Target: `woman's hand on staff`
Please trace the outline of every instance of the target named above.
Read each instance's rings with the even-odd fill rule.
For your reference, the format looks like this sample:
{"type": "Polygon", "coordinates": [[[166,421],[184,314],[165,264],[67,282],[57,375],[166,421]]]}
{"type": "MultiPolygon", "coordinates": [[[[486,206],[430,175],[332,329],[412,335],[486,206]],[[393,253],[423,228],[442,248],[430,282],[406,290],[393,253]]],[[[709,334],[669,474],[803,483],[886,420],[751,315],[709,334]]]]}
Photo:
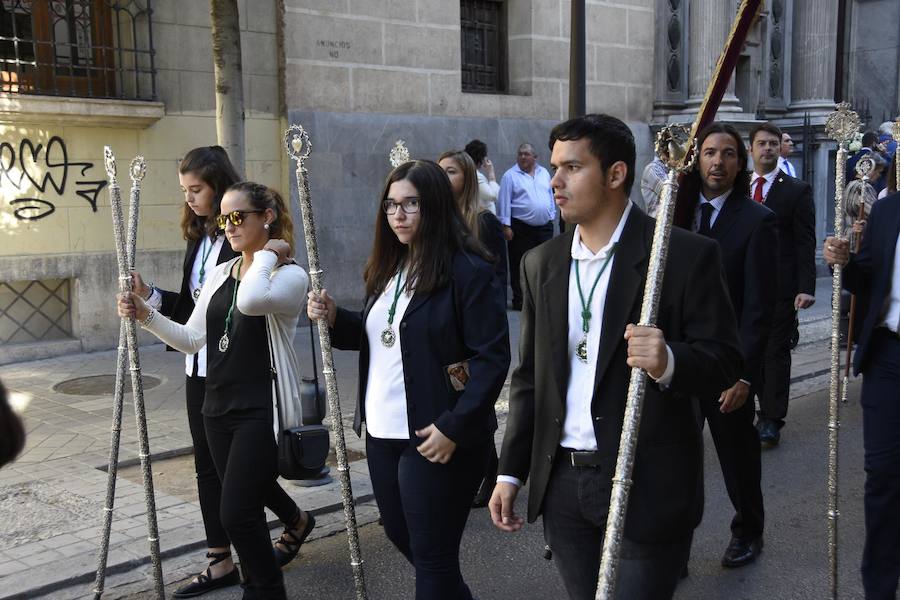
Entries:
{"type": "Polygon", "coordinates": [[[422,456],[431,462],[436,463],[445,464],[449,462],[458,444],[445,436],[433,423],[427,427],[420,430],[416,430],[415,434],[421,438],[425,438],[425,441],[420,444],[417,449],[422,456]]]}
{"type": "Polygon", "coordinates": [[[134,318],[139,321],[143,321],[148,317],[150,310],[144,299],[134,292],[123,293],[117,294],[117,304],[119,316],[123,318],[134,318]]]}
{"type": "Polygon", "coordinates": [[[832,265],[846,265],[849,261],[849,241],[833,237],[828,237],[825,242],[823,249],[823,257],[827,264],[832,265]]]}
{"type": "Polygon", "coordinates": [[[334,327],[337,309],[336,303],[332,297],[328,294],[326,289],[323,288],[319,294],[313,291],[308,292],[307,315],[310,320],[317,321],[323,319],[327,320],[329,327],[334,327]]]}
{"type": "Polygon", "coordinates": [[[863,233],[865,228],[866,220],[856,219],[852,225],[852,229],[853,233],[858,235],[863,233]]]}
{"type": "Polygon", "coordinates": [[[277,266],[280,266],[292,261],[290,245],[283,239],[271,239],[265,244],[264,249],[274,251],[278,256],[277,266]]]}
{"type": "Polygon", "coordinates": [[[142,298],[146,300],[150,298],[152,290],[143,280],[139,272],[135,271],[131,271],[130,274],[132,277],[132,291],[136,292],[142,298]]]}

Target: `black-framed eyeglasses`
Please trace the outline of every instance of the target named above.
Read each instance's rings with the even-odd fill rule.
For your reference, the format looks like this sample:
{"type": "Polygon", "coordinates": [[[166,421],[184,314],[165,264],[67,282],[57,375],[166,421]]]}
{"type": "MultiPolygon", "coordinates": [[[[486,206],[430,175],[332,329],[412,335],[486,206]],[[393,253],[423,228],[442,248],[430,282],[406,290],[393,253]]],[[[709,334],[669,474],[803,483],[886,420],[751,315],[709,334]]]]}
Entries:
{"type": "Polygon", "coordinates": [[[255,209],[251,210],[236,210],[226,214],[221,214],[216,217],[216,221],[219,229],[223,231],[226,227],[226,223],[229,221],[235,226],[240,226],[243,222],[245,215],[249,214],[265,212],[265,209],[255,209]]]}
{"type": "Polygon", "coordinates": [[[420,204],[419,198],[408,198],[399,203],[389,200],[385,200],[382,205],[383,211],[388,215],[392,215],[396,214],[398,207],[402,209],[405,214],[413,214],[419,212],[420,204]]]}

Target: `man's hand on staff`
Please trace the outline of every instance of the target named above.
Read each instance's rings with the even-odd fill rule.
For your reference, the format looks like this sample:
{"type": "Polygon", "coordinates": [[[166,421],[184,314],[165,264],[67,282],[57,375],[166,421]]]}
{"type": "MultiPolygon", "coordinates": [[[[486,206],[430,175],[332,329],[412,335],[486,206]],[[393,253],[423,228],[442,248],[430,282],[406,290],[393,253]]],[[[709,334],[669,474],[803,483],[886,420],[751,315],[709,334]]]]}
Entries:
{"type": "Polygon", "coordinates": [[[833,237],[828,237],[825,242],[823,249],[823,257],[827,264],[832,265],[846,265],[849,261],[849,241],[833,237]]]}
{"type": "Polygon", "coordinates": [[[746,382],[739,380],[730,388],[722,392],[719,399],[720,407],[720,412],[728,414],[742,407],[748,399],[750,391],[750,387],[746,382]]]}
{"type": "Polygon", "coordinates": [[[665,373],[668,362],[668,355],[665,341],[662,331],[654,327],[637,326],[633,324],[627,324],[624,337],[627,342],[628,348],[627,365],[644,369],[654,380],[658,380],[665,373]]]}
{"type": "Polygon", "coordinates": [[[515,484],[507,482],[497,482],[488,505],[492,522],[499,529],[506,532],[514,532],[520,530],[525,523],[525,519],[515,513],[514,507],[519,488],[515,484]]]}
{"type": "Polygon", "coordinates": [[[150,310],[144,299],[134,292],[123,293],[117,294],[117,306],[119,316],[123,318],[134,318],[139,321],[143,321],[148,317],[150,310]]]}
{"type": "Polygon", "coordinates": [[[313,291],[308,292],[307,315],[310,320],[318,321],[323,318],[327,320],[329,327],[334,327],[337,309],[336,303],[332,297],[328,294],[326,289],[323,288],[319,294],[313,291]]]}
{"type": "Polygon", "coordinates": [[[513,231],[511,227],[509,226],[504,225],[503,227],[502,225],[504,239],[505,238],[507,241],[511,241],[513,238],[513,231]]]}

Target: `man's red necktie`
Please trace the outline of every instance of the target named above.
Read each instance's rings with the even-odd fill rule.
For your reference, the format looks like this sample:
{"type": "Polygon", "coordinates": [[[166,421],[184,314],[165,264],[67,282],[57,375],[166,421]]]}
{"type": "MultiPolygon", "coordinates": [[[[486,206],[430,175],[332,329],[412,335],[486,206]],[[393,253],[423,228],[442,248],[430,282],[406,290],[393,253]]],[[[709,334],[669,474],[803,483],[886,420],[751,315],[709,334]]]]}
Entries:
{"type": "Polygon", "coordinates": [[[765,177],[758,177],[756,181],[756,186],[754,191],[753,200],[759,203],[763,203],[764,199],[763,194],[763,188],[765,181],[765,177]]]}

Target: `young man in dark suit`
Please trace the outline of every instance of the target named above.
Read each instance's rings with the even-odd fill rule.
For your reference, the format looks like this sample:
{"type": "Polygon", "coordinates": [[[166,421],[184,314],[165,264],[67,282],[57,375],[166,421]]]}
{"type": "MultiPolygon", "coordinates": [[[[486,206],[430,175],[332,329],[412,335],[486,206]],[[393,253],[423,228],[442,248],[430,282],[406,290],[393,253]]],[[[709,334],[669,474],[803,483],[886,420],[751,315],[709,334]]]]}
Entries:
{"type": "Polygon", "coordinates": [[[854,358],[854,372],[863,374],[862,390],[864,459],[866,477],[864,502],[866,535],[861,570],[867,600],[892,600],[896,598],[900,576],[900,333],[900,201],[900,194],[894,194],[876,202],[869,217],[859,254],[849,255],[849,241],[828,237],[823,248],[823,256],[828,264],[844,264],[843,285],[849,291],[870,298],[854,358]]]}
{"type": "Polygon", "coordinates": [[[779,149],[782,138],[782,130],[770,123],[763,123],[751,129],[750,140],[754,169],[751,179],[751,196],[754,201],[764,205],[776,214],[780,247],[777,260],[768,271],[777,275],[778,293],[769,337],[765,352],[759,384],[756,389],[760,406],[757,423],[760,440],[764,447],[773,447],[778,444],[788,407],[791,363],[790,340],[798,310],[814,305],[816,276],[815,261],[815,210],[811,186],[807,183],[789,176],[779,169],[779,149]]]}
{"type": "Polygon", "coordinates": [[[776,295],[776,282],[771,271],[776,262],[778,238],[775,213],[748,198],[748,154],[739,133],[730,125],[713,123],[700,132],[697,141],[699,155],[696,169],[686,177],[684,184],[689,198],[700,198],[695,210],[693,230],[717,241],[721,249],[730,296],[737,318],[745,369],[720,391],[700,399],[700,405],[715,444],[728,493],[736,512],[731,524],[732,538],[722,558],[724,567],[739,567],[755,560],[761,550],[764,516],[761,482],[760,440],[754,426],[754,407],[752,392],[758,382],[770,328],[776,295]]]}
{"type": "Polygon", "coordinates": [[[503,531],[516,531],[525,524],[513,507],[521,484],[531,475],[527,519],[531,522],[543,514],[544,533],[570,599],[594,599],[631,366],[643,368],[649,375],[618,574],[617,597],[638,600],[670,598],[686,560],[694,528],[701,521],[703,501],[702,441],[696,397],[717,394],[739,377],[742,364],[735,320],[721,271],[718,245],[681,229],[672,231],[657,327],[637,327],[655,223],[627,199],[634,179],[635,148],[632,133],[621,120],[605,115],[588,115],[559,124],[551,133],[554,197],[564,219],[576,227],[524,255],[521,271],[523,306],[521,320],[520,362],[512,377],[509,417],[500,461],[498,481],[489,505],[493,522],[503,531]]]}

